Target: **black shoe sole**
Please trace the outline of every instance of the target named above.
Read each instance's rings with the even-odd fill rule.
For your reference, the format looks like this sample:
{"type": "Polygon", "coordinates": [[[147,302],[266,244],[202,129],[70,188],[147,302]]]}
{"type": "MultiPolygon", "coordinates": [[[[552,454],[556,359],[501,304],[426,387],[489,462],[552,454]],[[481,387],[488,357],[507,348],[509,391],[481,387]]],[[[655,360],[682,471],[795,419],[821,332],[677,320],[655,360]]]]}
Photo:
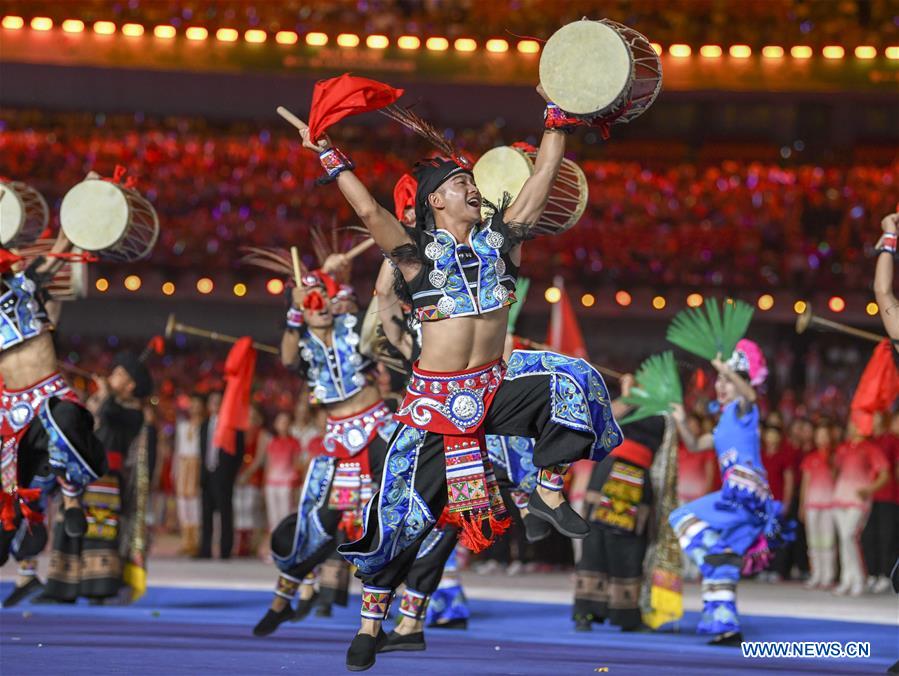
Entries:
{"type": "Polygon", "coordinates": [[[386,645],[379,650],[379,653],[386,653],[398,651],[408,652],[425,651],[427,645],[418,643],[398,643],[394,644],[386,645]]]}
{"type": "MultiPolygon", "coordinates": [[[[560,533],[571,539],[586,539],[589,535],[589,529],[584,533],[576,533],[566,529],[556,520],[555,516],[552,512],[548,513],[535,509],[529,505],[528,509],[530,514],[550,524],[560,533]]],[[[551,509],[547,505],[546,509],[551,509]]]]}

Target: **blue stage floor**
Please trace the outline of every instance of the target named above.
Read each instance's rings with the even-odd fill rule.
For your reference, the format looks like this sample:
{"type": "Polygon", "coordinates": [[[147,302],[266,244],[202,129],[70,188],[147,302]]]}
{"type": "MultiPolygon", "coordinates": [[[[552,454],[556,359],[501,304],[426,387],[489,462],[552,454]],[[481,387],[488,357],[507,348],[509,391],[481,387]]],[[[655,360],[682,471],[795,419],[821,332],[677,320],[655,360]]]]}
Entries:
{"type": "MultiPolygon", "coordinates": [[[[350,608],[336,608],[333,619],[310,618],[298,624],[284,624],[275,635],[260,640],[249,633],[269,602],[270,594],[254,591],[176,589],[161,587],[151,589],[143,600],[129,607],[51,606],[25,604],[0,612],[0,672],[5,676],[45,674],[94,674],[162,675],[210,673],[223,674],[299,674],[321,676],[347,673],[343,666],[345,651],[357,625],[358,598],[352,599],[350,608]]],[[[591,633],[574,633],[567,606],[559,605],[472,600],[473,619],[467,631],[429,630],[427,652],[383,655],[369,673],[440,676],[497,675],[557,676],[600,673],[734,676],[759,672],[774,674],[881,674],[899,657],[899,630],[896,626],[758,616],[744,617],[744,635],[748,640],[801,641],[871,641],[872,657],[858,660],[779,659],[743,659],[739,648],[712,648],[692,632],[699,617],[688,612],[679,634],[628,634],[600,625],[591,633]]],[[[10,583],[0,584],[0,597],[9,593],[10,583]]]]}

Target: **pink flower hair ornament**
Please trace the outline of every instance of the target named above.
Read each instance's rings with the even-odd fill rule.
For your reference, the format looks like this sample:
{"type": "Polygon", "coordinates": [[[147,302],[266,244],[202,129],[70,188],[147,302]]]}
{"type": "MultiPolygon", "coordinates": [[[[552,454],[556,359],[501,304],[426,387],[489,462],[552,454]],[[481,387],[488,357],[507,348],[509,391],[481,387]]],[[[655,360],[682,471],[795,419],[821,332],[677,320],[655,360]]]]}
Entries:
{"type": "Polygon", "coordinates": [[[755,342],[747,339],[741,339],[737,344],[733,354],[726,363],[735,371],[749,374],[750,384],[754,387],[758,387],[764,383],[768,375],[767,363],[763,353],[755,342]]]}

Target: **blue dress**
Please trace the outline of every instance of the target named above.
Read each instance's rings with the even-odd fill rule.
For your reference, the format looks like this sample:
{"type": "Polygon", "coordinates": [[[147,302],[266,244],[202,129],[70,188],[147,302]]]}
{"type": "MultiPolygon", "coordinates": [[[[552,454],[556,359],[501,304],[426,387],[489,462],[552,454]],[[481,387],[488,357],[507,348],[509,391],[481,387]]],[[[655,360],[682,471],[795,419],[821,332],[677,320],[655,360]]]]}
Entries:
{"type": "Polygon", "coordinates": [[[719,634],[730,631],[739,631],[739,621],[735,607],[736,587],[744,562],[744,556],[759,550],[768,550],[774,541],[783,539],[782,504],[772,498],[761,457],[758,407],[754,405],[749,412],[741,416],[738,400],[725,405],[714,433],[714,444],[722,477],[721,489],[683,505],[670,514],[669,521],[685,554],[695,561],[703,575],[703,616],[698,628],[699,633],[719,634]]]}

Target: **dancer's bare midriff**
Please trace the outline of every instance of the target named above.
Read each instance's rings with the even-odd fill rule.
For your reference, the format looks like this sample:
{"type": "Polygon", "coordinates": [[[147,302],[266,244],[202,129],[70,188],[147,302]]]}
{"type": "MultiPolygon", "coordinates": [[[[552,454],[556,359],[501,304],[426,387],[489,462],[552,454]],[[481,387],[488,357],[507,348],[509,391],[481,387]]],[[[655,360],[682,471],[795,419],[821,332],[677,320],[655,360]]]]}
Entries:
{"type": "Polygon", "coordinates": [[[422,348],[419,365],[424,370],[439,372],[456,372],[478,367],[496,360],[502,356],[507,331],[509,308],[504,308],[499,310],[476,316],[451,318],[433,322],[425,322],[422,326],[422,348]]]}
{"type": "Polygon", "coordinates": [[[0,375],[5,390],[21,390],[40,382],[55,373],[57,369],[57,360],[52,335],[48,332],[27,340],[22,344],[0,353],[0,375]]]}

